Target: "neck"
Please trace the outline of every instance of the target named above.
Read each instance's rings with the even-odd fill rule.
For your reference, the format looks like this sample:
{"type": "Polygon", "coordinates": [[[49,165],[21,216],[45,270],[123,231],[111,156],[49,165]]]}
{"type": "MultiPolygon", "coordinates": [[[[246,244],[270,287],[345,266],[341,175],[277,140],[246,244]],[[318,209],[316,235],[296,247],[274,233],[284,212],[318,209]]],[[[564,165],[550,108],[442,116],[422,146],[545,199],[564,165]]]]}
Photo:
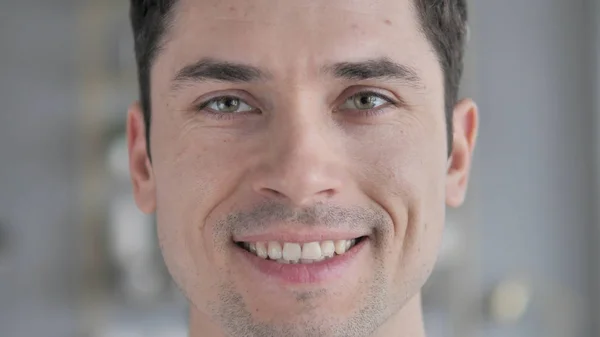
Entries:
{"type": "MultiPolygon", "coordinates": [[[[410,299],[403,308],[387,320],[371,337],[426,337],[424,328],[420,293],[410,299]]],[[[195,306],[190,305],[189,337],[227,337],[215,322],[210,319],[206,314],[200,311],[195,306]]]]}

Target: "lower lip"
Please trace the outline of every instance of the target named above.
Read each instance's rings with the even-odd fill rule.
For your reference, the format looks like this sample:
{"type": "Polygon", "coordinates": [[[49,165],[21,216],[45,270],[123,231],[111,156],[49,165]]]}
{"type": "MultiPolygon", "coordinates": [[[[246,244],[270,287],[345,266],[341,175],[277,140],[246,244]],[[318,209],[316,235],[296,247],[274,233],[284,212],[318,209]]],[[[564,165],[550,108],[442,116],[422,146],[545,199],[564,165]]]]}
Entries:
{"type": "Polygon", "coordinates": [[[348,251],[341,255],[336,255],[332,258],[309,264],[289,264],[279,263],[272,260],[264,259],[257,256],[234,244],[236,251],[261,273],[286,283],[299,284],[318,283],[342,276],[350,267],[352,263],[366,246],[369,240],[365,237],[348,251]]]}

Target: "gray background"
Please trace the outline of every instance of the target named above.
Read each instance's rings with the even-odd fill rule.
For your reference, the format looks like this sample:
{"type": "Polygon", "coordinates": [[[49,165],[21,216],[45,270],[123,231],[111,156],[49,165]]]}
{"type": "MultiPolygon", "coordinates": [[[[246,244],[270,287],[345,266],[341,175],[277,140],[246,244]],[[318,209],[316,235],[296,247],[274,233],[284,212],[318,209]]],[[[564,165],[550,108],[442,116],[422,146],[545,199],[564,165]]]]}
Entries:
{"type": "MultiPolygon", "coordinates": [[[[600,15],[596,1],[572,0],[504,0],[500,1],[473,1],[470,10],[472,32],[464,91],[475,98],[481,111],[481,129],[469,199],[467,206],[474,217],[475,242],[470,245],[478,261],[471,267],[478,275],[477,297],[483,302],[475,309],[485,311],[485,298],[497,283],[516,274],[527,275],[532,285],[532,308],[516,325],[500,325],[482,314],[472,325],[473,336],[499,337],[536,336],[600,336],[600,271],[598,189],[599,183],[598,100],[600,72],[598,65],[600,15]],[[548,317],[562,317],[566,315],[579,331],[557,330],[547,324],[548,317]]],[[[81,18],[78,14],[85,1],[1,0],[0,8],[0,335],[9,337],[42,336],[82,336],[81,297],[81,248],[80,169],[80,120],[83,113],[80,98],[81,18]]]]}

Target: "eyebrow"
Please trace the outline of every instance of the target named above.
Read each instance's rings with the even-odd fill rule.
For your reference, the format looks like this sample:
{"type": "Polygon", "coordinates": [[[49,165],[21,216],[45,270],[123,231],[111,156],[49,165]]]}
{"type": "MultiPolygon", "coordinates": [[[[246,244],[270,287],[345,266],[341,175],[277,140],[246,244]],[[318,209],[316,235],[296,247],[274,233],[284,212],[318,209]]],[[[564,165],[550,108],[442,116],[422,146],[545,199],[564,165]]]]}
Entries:
{"type": "Polygon", "coordinates": [[[222,81],[226,82],[241,83],[263,80],[271,77],[266,71],[254,66],[243,64],[224,61],[211,58],[204,58],[194,63],[186,66],[177,72],[172,82],[172,89],[175,90],[182,84],[188,82],[222,81]]]}
{"type": "MultiPolygon", "coordinates": [[[[211,58],[204,58],[194,63],[186,66],[177,72],[172,82],[172,91],[178,90],[179,86],[187,82],[195,82],[218,81],[237,83],[247,83],[257,81],[263,81],[272,77],[269,72],[260,68],[250,65],[219,60],[211,58]]],[[[409,66],[397,63],[385,57],[384,58],[372,59],[354,62],[340,62],[324,66],[321,70],[324,73],[343,80],[360,81],[375,79],[396,80],[417,86],[422,86],[422,81],[415,69],[409,66]]]]}
{"type": "Polygon", "coordinates": [[[377,79],[396,80],[417,86],[422,86],[422,81],[416,70],[412,67],[395,62],[387,58],[378,58],[355,62],[342,62],[328,65],[323,68],[324,72],[332,74],[336,78],[359,81],[364,80],[377,79]]]}

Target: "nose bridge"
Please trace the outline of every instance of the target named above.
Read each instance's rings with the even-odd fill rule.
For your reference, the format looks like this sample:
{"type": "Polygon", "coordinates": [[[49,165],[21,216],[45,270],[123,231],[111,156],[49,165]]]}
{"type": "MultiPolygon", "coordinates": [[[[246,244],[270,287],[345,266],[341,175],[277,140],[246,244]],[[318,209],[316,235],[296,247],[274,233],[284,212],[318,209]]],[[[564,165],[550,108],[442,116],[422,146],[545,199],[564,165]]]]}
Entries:
{"type": "Polygon", "coordinates": [[[283,198],[297,206],[302,206],[329,198],[338,193],[342,185],[342,172],[339,168],[340,164],[340,153],[336,150],[335,131],[328,116],[312,104],[295,104],[293,109],[279,113],[274,116],[270,130],[271,137],[268,156],[255,185],[255,190],[260,193],[272,197],[283,198]]]}
{"type": "Polygon", "coordinates": [[[280,118],[279,127],[275,127],[276,139],[278,140],[276,144],[275,154],[279,159],[281,165],[285,165],[285,161],[296,162],[295,165],[319,166],[324,164],[324,160],[327,152],[331,152],[332,143],[326,139],[332,136],[327,132],[328,126],[325,119],[319,113],[303,113],[300,111],[280,118]]]}

